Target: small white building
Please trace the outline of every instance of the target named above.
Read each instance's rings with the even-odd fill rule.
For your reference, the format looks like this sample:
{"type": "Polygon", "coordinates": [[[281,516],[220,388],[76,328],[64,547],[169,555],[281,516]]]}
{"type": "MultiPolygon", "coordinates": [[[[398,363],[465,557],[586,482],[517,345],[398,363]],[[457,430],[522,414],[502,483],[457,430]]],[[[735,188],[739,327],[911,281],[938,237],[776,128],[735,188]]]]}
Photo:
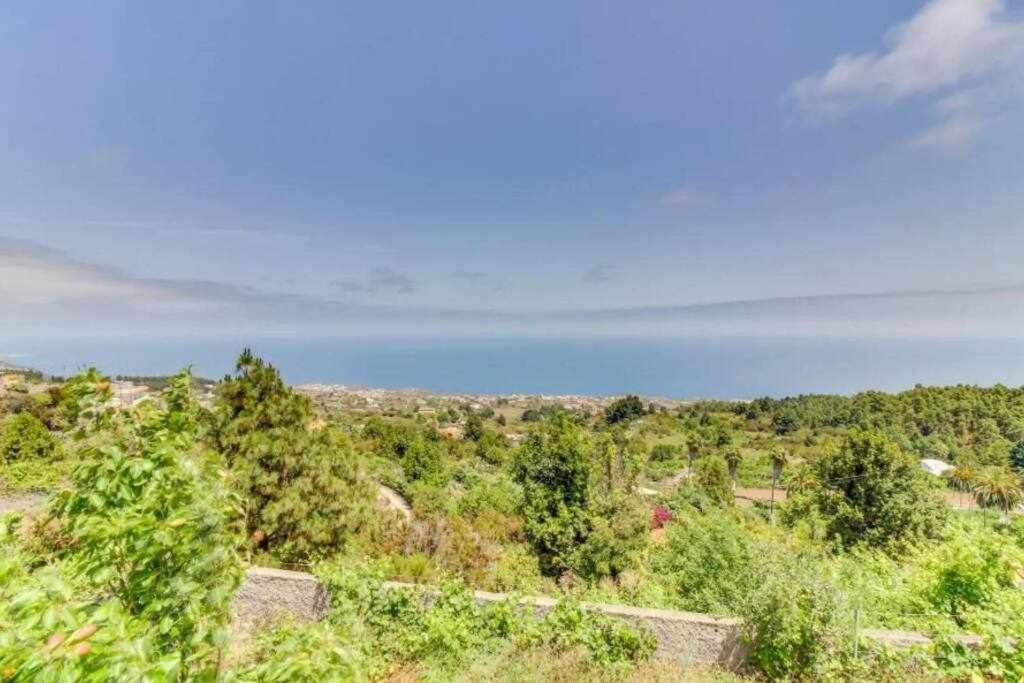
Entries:
{"type": "Polygon", "coordinates": [[[920,460],[920,464],[923,469],[933,475],[941,477],[947,471],[954,469],[955,467],[943,461],[935,459],[926,459],[928,458],[920,460]]]}

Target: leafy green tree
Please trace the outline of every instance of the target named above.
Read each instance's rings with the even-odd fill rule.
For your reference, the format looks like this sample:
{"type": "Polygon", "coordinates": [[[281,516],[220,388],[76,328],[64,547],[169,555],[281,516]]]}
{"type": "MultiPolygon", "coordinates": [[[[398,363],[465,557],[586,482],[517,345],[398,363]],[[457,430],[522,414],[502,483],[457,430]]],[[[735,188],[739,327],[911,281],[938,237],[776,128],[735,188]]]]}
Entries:
{"type": "Polygon", "coordinates": [[[718,505],[727,505],[733,502],[733,492],[728,472],[728,465],[721,456],[708,456],[697,461],[693,476],[701,491],[712,501],[718,505]]]}
{"type": "Polygon", "coordinates": [[[772,428],[777,435],[784,436],[789,434],[797,430],[799,426],[798,420],[795,414],[787,411],[788,412],[782,412],[774,416],[772,423],[772,428]]]}
{"type": "Polygon", "coordinates": [[[483,421],[480,415],[472,411],[467,417],[464,428],[464,437],[469,440],[476,441],[483,435],[484,429],[483,421]]]}
{"type": "Polygon", "coordinates": [[[374,491],[360,471],[348,438],[331,429],[311,430],[312,408],[308,399],[293,392],[282,380],[277,370],[245,349],[238,359],[235,376],[228,376],[217,386],[211,433],[212,444],[232,472],[243,502],[245,525],[253,550],[272,552],[285,561],[304,560],[328,554],[344,546],[345,540],[368,524],[373,517],[374,491]]]}
{"type": "Polygon", "coordinates": [[[880,547],[898,546],[922,538],[937,537],[945,521],[946,508],[934,486],[912,457],[902,450],[887,436],[877,431],[854,431],[841,447],[816,459],[814,465],[817,484],[810,494],[826,525],[827,535],[846,547],[861,545],[880,547]]]}
{"type": "Polygon", "coordinates": [[[1016,443],[1010,451],[1009,458],[1011,468],[1020,475],[1024,476],[1024,439],[1016,443]]]}
{"type": "Polygon", "coordinates": [[[558,415],[542,427],[530,434],[515,463],[514,476],[523,488],[525,502],[524,511],[526,536],[538,554],[543,572],[558,574],[572,568],[574,550],[585,542],[590,530],[589,507],[592,494],[592,466],[593,446],[588,435],[565,415],[558,415]]]}
{"type": "MultiPolygon", "coordinates": [[[[166,409],[157,409],[149,405],[132,412],[108,412],[100,405],[83,405],[79,415],[94,415],[93,421],[84,426],[84,439],[72,477],[72,487],[55,501],[54,510],[71,540],[68,560],[76,575],[86,578],[99,595],[113,596],[129,616],[149,622],[156,649],[174,657],[183,677],[210,677],[219,665],[220,654],[226,644],[231,601],[243,574],[235,549],[240,539],[236,501],[229,496],[217,477],[205,474],[198,463],[197,430],[189,392],[189,373],[176,375],[165,395],[166,409]]],[[[83,392],[83,396],[100,396],[103,392],[83,392]]]]}
{"type": "MultiPolygon", "coordinates": [[[[570,571],[588,578],[618,574],[633,563],[640,549],[645,545],[649,511],[628,495],[630,483],[619,479],[614,463],[610,469],[615,487],[608,488],[608,472],[595,469],[596,450],[591,436],[566,413],[556,415],[531,434],[519,452],[513,467],[514,477],[523,489],[525,534],[538,556],[542,572],[557,575],[570,571]]],[[[628,443],[619,444],[609,435],[603,435],[601,453],[616,460],[620,455],[619,446],[628,449],[628,443]]]]}
{"type": "Polygon", "coordinates": [[[641,400],[635,395],[628,395],[615,401],[606,408],[605,415],[606,422],[609,424],[614,424],[631,420],[642,416],[646,413],[641,400]]]}
{"type": "Polygon", "coordinates": [[[59,447],[58,442],[41,421],[32,414],[26,412],[8,417],[0,423],[0,463],[24,460],[51,460],[56,457],[59,447]]]}
{"type": "Polygon", "coordinates": [[[404,442],[401,449],[400,462],[407,482],[423,481],[438,485],[442,484],[444,465],[441,444],[436,440],[427,437],[421,433],[416,433],[411,440],[404,442]]]}
{"type": "Polygon", "coordinates": [[[687,446],[688,468],[691,473],[693,470],[693,465],[695,460],[700,457],[701,452],[705,444],[703,438],[696,432],[689,435],[686,442],[687,446]]]}

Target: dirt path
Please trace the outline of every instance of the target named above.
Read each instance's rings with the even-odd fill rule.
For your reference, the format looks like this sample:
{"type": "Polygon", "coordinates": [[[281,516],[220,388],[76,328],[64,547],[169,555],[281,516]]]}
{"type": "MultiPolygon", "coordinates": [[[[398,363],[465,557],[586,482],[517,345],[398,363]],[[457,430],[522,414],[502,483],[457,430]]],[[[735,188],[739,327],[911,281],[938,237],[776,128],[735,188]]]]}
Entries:
{"type": "Polygon", "coordinates": [[[12,512],[25,513],[40,512],[45,506],[48,498],[47,494],[29,493],[21,494],[0,495],[0,514],[12,512]]]}
{"type": "Polygon", "coordinates": [[[412,518],[412,509],[408,502],[395,490],[382,484],[378,488],[378,502],[384,507],[399,512],[404,518],[408,520],[412,518]]]}

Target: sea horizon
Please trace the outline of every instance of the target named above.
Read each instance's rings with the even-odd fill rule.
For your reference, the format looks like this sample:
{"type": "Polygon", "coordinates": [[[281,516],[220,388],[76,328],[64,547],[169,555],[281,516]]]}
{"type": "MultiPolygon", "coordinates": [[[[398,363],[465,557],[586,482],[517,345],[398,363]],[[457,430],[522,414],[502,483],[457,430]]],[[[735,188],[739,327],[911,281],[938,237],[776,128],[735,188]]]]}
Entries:
{"type": "Polygon", "coordinates": [[[448,394],[508,394],[609,396],[629,393],[676,399],[744,399],[765,396],[780,397],[811,393],[848,394],[866,390],[899,391],[918,385],[979,384],[1024,385],[1024,339],[969,339],[834,337],[830,338],[722,336],[706,337],[365,337],[123,337],[80,337],[70,338],[0,337],[0,361],[64,376],[93,365],[110,375],[165,375],[190,365],[196,375],[217,379],[231,372],[240,349],[248,347],[277,367],[290,384],[317,383],[388,389],[415,389],[448,394]]]}

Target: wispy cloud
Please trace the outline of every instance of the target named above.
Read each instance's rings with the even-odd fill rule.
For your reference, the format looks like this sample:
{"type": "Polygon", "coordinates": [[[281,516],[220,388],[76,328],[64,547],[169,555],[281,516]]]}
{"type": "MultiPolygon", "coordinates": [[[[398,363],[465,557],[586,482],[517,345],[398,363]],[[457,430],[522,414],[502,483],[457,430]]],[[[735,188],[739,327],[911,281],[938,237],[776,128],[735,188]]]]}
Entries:
{"type": "Polygon", "coordinates": [[[388,267],[373,267],[365,280],[341,279],[333,281],[331,284],[344,292],[353,293],[376,294],[382,292],[387,292],[401,294],[412,294],[416,289],[416,285],[413,279],[407,275],[388,267]]]}
{"type": "Polygon", "coordinates": [[[948,153],[958,152],[966,149],[976,142],[985,125],[985,120],[973,113],[966,113],[952,115],[938,122],[916,135],[911,142],[915,146],[948,153]]]}
{"type": "Polygon", "coordinates": [[[662,196],[660,202],[663,206],[678,207],[686,207],[701,203],[707,198],[704,194],[686,185],[682,185],[662,196]]]}
{"type": "MultiPolygon", "coordinates": [[[[457,310],[358,304],[307,296],[267,292],[203,281],[148,279],[119,269],[88,264],[51,249],[0,238],[0,334],[24,334],[26,330],[45,329],[55,334],[216,335],[220,334],[361,335],[373,334],[494,335],[560,334],[637,336],[859,336],[1020,337],[1024,324],[1024,287],[979,290],[890,292],[725,302],[714,304],[586,310],[511,311],[491,308],[457,310]]],[[[380,267],[358,286],[404,288],[412,285],[408,277],[380,267]]],[[[604,262],[587,270],[583,278],[592,283],[606,282],[617,274],[615,267],[604,262]]]]}
{"type": "Polygon", "coordinates": [[[871,103],[885,106],[910,97],[941,97],[931,103],[938,122],[917,136],[914,144],[944,150],[962,149],[978,138],[989,119],[983,112],[995,106],[1020,106],[1017,80],[1024,69],[1024,23],[1009,17],[1003,0],[931,0],[910,20],[891,29],[886,36],[884,50],[858,54],[840,54],[825,73],[804,78],[792,84],[787,96],[801,111],[814,116],[843,114],[856,107],[871,103]],[[987,94],[983,98],[974,96],[982,90],[987,94]]]}
{"type": "Polygon", "coordinates": [[[21,241],[0,238],[0,301],[11,306],[73,305],[77,302],[123,306],[149,306],[166,309],[194,309],[220,305],[245,296],[244,289],[212,282],[164,280],[137,277],[117,268],[85,263],[56,250],[21,241]]]}
{"type": "Polygon", "coordinates": [[[582,276],[582,282],[589,284],[602,284],[610,281],[614,279],[616,275],[616,269],[614,265],[607,263],[600,263],[592,266],[585,271],[582,276]]]}
{"type": "Polygon", "coordinates": [[[452,279],[462,287],[477,290],[483,290],[492,292],[501,290],[504,286],[501,280],[492,274],[483,271],[463,270],[456,270],[451,275],[452,279]]]}

